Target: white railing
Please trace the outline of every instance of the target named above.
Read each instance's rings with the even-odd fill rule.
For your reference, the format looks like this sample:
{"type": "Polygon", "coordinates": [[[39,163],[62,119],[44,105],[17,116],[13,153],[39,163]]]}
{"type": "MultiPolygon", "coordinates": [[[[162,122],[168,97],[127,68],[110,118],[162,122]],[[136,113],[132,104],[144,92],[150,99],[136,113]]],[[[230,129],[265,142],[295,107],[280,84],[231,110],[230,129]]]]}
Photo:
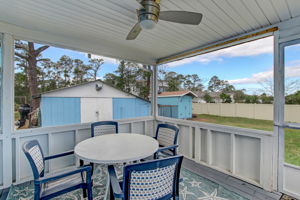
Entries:
{"type": "Polygon", "coordinates": [[[227,126],[193,121],[174,119],[159,116],[156,123],[172,123],[180,127],[179,146],[179,152],[184,155],[184,156],[197,162],[238,178],[255,185],[264,188],[265,190],[272,191],[274,182],[273,173],[273,142],[274,138],[272,132],[227,126]]]}
{"type": "MultiPolygon", "coordinates": [[[[207,123],[175,119],[162,117],[158,117],[156,122],[152,117],[119,120],[120,125],[119,132],[129,132],[149,135],[154,136],[154,129],[159,122],[174,124],[180,127],[179,145],[179,151],[187,158],[192,159],[197,162],[261,187],[269,191],[273,190],[273,158],[272,154],[273,150],[273,142],[274,138],[272,132],[226,126],[207,123]]],[[[22,151],[22,146],[25,141],[36,139],[39,141],[46,155],[50,155],[70,150],[72,150],[77,143],[89,137],[90,137],[90,123],[82,124],[21,130],[14,132],[12,136],[13,144],[13,167],[12,171],[15,184],[21,183],[30,180],[32,177],[31,169],[22,151]]],[[[61,158],[50,161],[46,168],[48,172],[52,172],[72,167],[77,163],[73,155],[65,158],[61,158]]],[[[2,140],[0,135],[0,148],[2,140]]]]}
{"type": "MultiPolygon", "coordinates": [[[[23,130],[19,130],[13,133],[13,165],[14,167],[12,171],[15,184],[18,184],[32,179],[32,172],[27,160],[26,159],[22,150],[22,146],[24,142],[30,140],[34,139],[38,140],[41,145],[45,155],[51,155],[62,152],[66,151],[73,150],[75,145],[79,142],[90,137],[90,123],[86,123],[84,124],[79,124],[62,126],[52,127],[39,128],[23,130]]],[[[154,126],[152,117],[142,117],[144,118],[139,118],[122,120],[118,120],[119,124],[119,132],[129,132],[149,135],[152,136],[153,134],[153,128],[154,126]]],[[[46,166],[46,171],[51,172],[58,171],[69,167],[73,167],[76,163],[76,158],[72,155],[64,158],[59,158],[49,162],[46,166]]]]}

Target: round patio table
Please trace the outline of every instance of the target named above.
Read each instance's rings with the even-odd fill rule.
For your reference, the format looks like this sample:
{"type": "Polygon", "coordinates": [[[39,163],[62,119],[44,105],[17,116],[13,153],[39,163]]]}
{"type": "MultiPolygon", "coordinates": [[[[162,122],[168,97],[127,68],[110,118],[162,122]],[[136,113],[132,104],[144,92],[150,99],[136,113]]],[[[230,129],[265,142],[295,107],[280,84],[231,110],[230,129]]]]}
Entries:
{"type": "MultiPolygon", "coordinates": [[[[158,150],[159,146],[158,142],[154,138],[144,135],[132,133],[120,133],[116,134],[109,134],[90,138],[81,142],[76,145],[74,150],[75,154],[78,158],[87,162],[110,165],[123,163],[135,161],[143,159],[152,155],[158,150]]],[[[105,198],[106,199],[108,195],[109,185],[109,175],[107,181],[107,185],[106,189],[105,198]]]]}

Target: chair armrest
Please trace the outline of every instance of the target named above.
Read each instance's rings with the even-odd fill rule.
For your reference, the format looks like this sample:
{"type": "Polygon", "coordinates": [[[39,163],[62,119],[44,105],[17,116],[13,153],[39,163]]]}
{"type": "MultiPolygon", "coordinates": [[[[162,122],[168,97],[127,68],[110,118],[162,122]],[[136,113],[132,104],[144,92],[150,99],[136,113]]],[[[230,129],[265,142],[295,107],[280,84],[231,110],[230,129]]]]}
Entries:
{"type": "Polygon", "coordinates": [[[112,188],[113,193],[115,198],[123,198],[124,196],[123,192],[121,188],[115,171],[114,166],[110,165],[109,167],[108,165],[108,171],[110,179],[110,184],[112,188]]]}
{"type": "Polygon", "coordinates": [[[61,157],[69,155],[74,154],[74,151],[69,151],[65,152],[58,154],[53,155],[45,157],[43,158],[46,160],[48,160],[61,157]]]}
{"type": "Polygon", "coordinates": [[[174,145],[165,147],[161,147],[155,152],[158,153],[166,150],[170,150],[175,149],[178,147],[178,144],[174,145]]]}
{"type": "Polygon", "coordinates": [[[81,167],[76,169],[72,171],[65,172],[56,174],[49,176],[42,177],[34,181],[35,184],[39,184],[48,183],[46,182],[57,180],[62,178],[65,177],[75,174],[85,172],[87,172],[87,176],[88,178],[88,173],[91,177],[91,173],[92,167],[90,166],[83,166],[85,167],[81,167]]]}

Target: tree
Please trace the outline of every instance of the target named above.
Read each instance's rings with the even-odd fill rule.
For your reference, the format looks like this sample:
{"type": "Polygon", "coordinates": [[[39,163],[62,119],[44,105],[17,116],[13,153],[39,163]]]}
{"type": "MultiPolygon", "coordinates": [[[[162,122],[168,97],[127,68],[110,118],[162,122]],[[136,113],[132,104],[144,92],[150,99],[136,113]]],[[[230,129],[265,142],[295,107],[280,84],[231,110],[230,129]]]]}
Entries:
{"type": "Polygon", "coordinates": [[[66,87],[71,85],[72,83],[72,74],[74,71],[74,63],[72,59],[69,56],[65,55],[64,55],[57,61],[56,66],[57,72],[57,76],[58,76],[60,81],[59,82],[59,87],[66,87]]]}
{"type": "Polygon", "coordinates": [[[204,99],[206,103],[214,103],[213,99],[212,98],[209,94],[210,93],[206,92],[203,97],[203,99],[204,99]]]}
{"type": "Polygon", "coordinates": [[[104,63],[104,60],[102,59],[90,59],[89,62],[89,73],[93,80],[97,80],[97,75],[101,67],[104,63]]]}
{"type": "Polygon", "coordinates": [[[294,93],[286,96],[285,99],[286,104],[300,104],[300,91],[298,91],[294,93]]]}
{"type": "Polygon", "coordinates": [[[104,80],[104,81],[110,85],[116,86],[117,84],[118,78],[115,74],[111,73],[107,73],[106,75],[105,73],[104,80]]]}
{"type": "Polygon", "coordinates": [[[246,95],[245,102],[246,103],[251,103],[252,104],[259,103],[259,97],[256,95],[246,95]]]}
{"type": "Polygon", "coordinates": [[[184,80],[183,85],[185,89],[193,91],[202,91],[203,89],[203,85],[201,80],[197,74],[194,74],[190,75],[186,75],[184,78],[184,80]]]}
{"type": "Polygon", "coordinates": [[[170,71],[172,72],[167,72],[166,76],[165,74],[165,79],[167,83],[168,88],[166,89],[169,91],[177,91],[181,89],[181,85],[184,81],[184,76],[181,74],[177,74],[176,72],[170,71]]]}
{"type": "Polygon", "coordinates": [[[262,104],[272,104],[274,99],[273,96],[269,96],[265,93],[264,93],[259,96],[259,97],[261,101],[262,104]]]}
{"type": "Polygon", "coordinates": [[[244,92],[245,90],[243,89],[241,90],[235,90],[233,96],[234,102],[237,103],[244,103],[245,101],[246,96],[244,92]]]}
{"type": "Polygon", "coordinates": [[[220,80],[217,76],[213,76],[209,81],[208,86],[208,90],[212,92],[220,92],[229,93],[235,91],[234,86],[231,85],[227,82],[229,81],[220,80]]]}
{"type": "Polygon", "coordinates": [[[39,107],[39,99],[37,98],[39,94],[38,87],[38,73],[37,66],[38,62],[45,60],[46,59],[41,58],[41,53],[45,50],[49,48],[50,47],[46,45],[36,48],[34,43],[30,42],[16,41],[15,44],[15,60],[17,61],[17,65],[22,68],[26,75],[27,79],[28,86],[30,94],[31,102],[32,109],[34,110],[39,107]]]}
{"type": "MultiPolygon", "coordinates": [[[[286,79],[285,82],[285,95],[288,95],[293,93],[299,90],[300,90],[300,79],[286,79]]],[[[273,79],[265,79],[259,82],[259,83],[261,87],[260,92],[262,93],[266,93],[267,95],[274,96],[274,84],[273,79]]]]}
{"type": "Polygon", "coordinates": [[[136,87],[139,92],[138,95],[139,96],[145,99],[149,99],[151,87],[151,77],[152,75],[151,66],[147,65],[144,65],[137,70],[136,83],[136,87]]]}
{"type": "Polygon", "coordinates": [[[82,60],[78,59],[74,59],[73,62],[73,74],[74,76],[72,82],[71,80],[71,84],[78,84],[83,83],[89,80],[87,76],[89,75],[88,72],[91,68],[89,65],[84,64],[84,62],[82,60]]]}
{"type": "Polygon", "coordinates": [[[223,103],[231,103],[232,101],[230,95],[223,93],[222,94],[221,92],[220,97],[223,103]]]}

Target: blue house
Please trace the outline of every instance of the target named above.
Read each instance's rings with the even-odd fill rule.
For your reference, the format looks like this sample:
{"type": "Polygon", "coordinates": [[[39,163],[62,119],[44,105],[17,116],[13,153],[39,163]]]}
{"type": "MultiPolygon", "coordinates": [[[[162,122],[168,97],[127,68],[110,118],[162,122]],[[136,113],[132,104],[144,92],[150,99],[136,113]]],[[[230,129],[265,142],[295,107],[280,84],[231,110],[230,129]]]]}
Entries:
{"type": "Polygon", "coordinates": [[[41,95],[41,127],[81,123],[109,120],[115,120],[129,118],[133,118],[145,116],[149,116],[151,113],[151,103],[148,101],[132,94],[124,92],[99,80],[97,81],[89,82],[71,87],[59,89],[47,92],[41,95]]]}
{"type": "Polygon", "coordinates": [[[192,99],[197,96],[196,94],[190,91],[176,91],[174,92],[163,92],[158,95],[158,99],[159,115],[162,116],[181,119],[191,118],[192,116],[192,99]]]}

